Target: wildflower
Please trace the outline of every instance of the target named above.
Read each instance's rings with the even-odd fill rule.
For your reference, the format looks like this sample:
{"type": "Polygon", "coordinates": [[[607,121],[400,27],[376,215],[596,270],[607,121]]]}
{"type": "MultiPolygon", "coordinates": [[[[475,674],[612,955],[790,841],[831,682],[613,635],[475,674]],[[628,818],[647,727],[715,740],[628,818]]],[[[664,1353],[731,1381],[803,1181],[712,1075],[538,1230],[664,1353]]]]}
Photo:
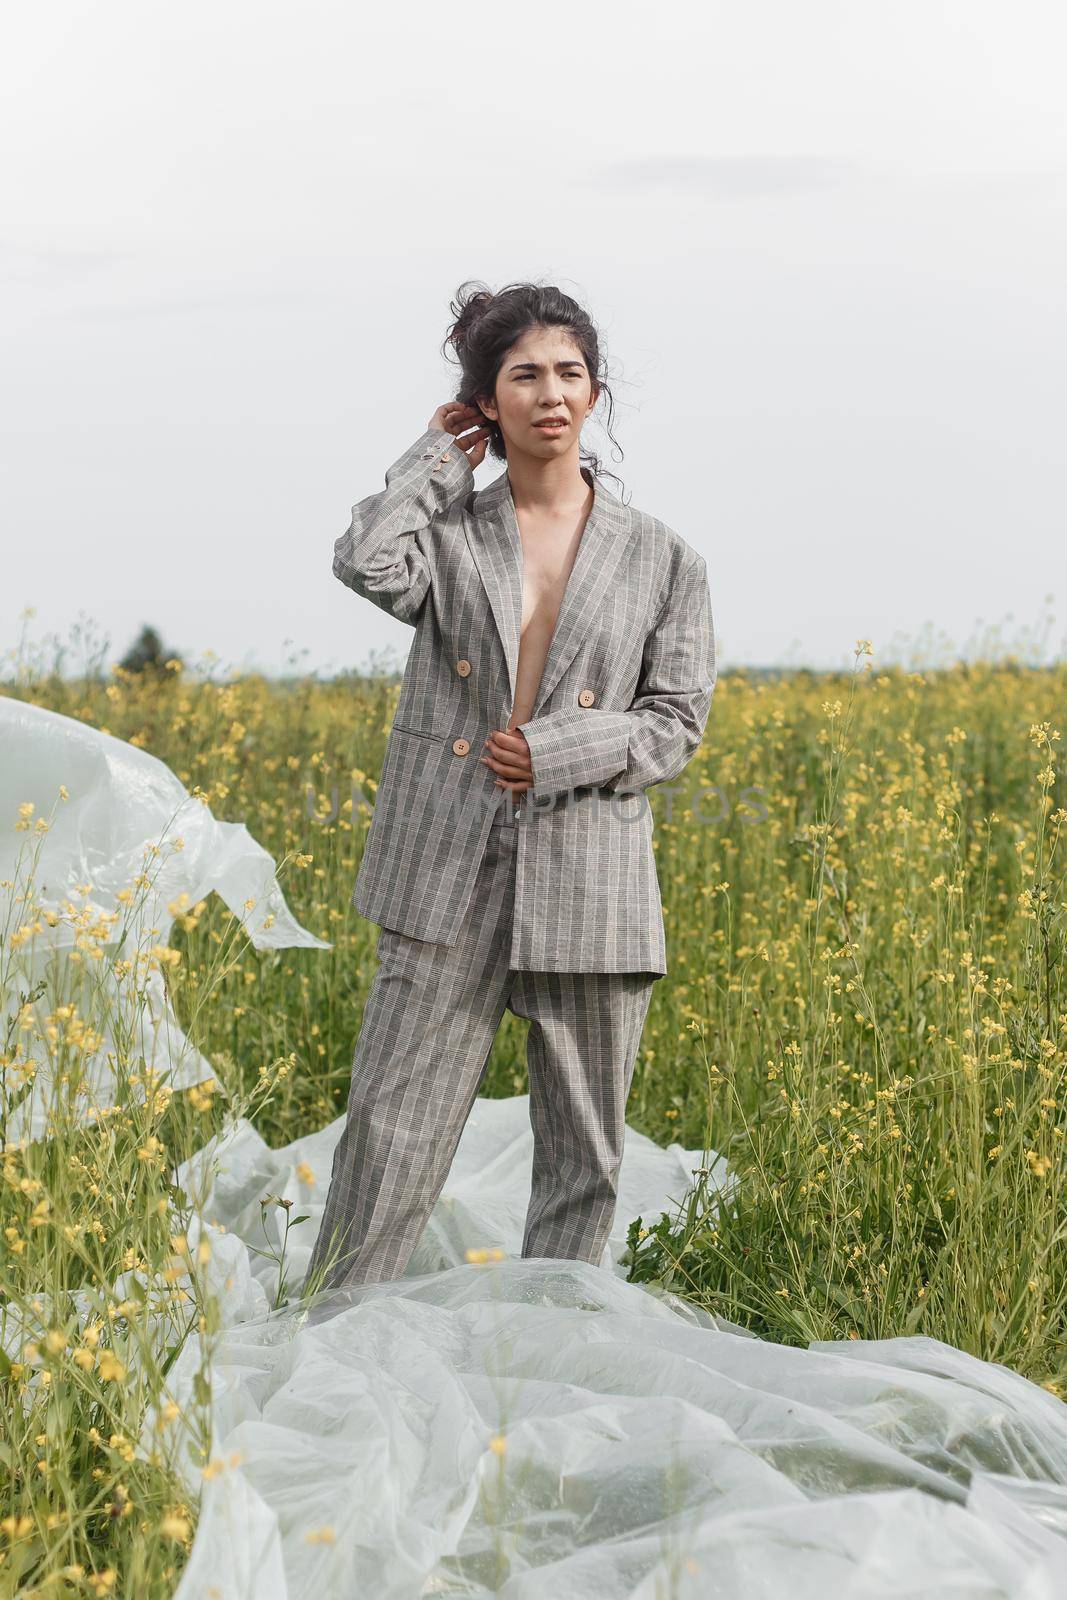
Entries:
{"type": "Polygon", "coordinates": [[[191,1531],[189,1519],[176,1513],[167,1513],[160,1522],[158,1531],[163,1537],[183,1542],[189,1539],[191,1531]]]}

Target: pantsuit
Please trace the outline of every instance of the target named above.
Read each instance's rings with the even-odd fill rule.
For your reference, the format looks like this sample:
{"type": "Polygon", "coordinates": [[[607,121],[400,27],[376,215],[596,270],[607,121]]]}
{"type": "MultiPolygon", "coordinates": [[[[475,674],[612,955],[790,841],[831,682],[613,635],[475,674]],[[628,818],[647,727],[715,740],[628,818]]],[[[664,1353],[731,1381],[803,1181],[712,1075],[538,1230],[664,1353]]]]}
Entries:
{"type": "Polygon", "coordinates": [[[381,927],[376,970],[355,1053],[346,1120],[311,1268],[321,1263],[337,1228],[347,1251],[329,1284],[372,1282],[400,1275],[440,1194],[505,1009],[530,1020],[527,1053],[535,1150],[523,1253],[600,1260],[612,1222],[625,1127],[624,1111],[653,984],[668,969],[647,787],[679,775],[701,742],[717,677],[705,560],[661,520],[620,502],[587,472],[594,495],[561,602],[530,717],[516,724],[528,742],[533,782],[515,804],[477,757],[490,730],[507,728],[516,699],[525,558],[507,472],[477,491],[467,455],[448,430],[430,427],[386,471],[386,488],[354,505],[350,526],[334,543],[333,572],[349,589],[415,629],[352,897],[354,908],[381,927]]]}
{"type": "Polygon", "coordinates": [[[625,1108],[656,973],[515,972],[509,965],[518,825],[502,804],[494,816],[463,925],[452,945],[434,944],[382,928],[377,947],[378,966],[364,1011],[352,1072],[345,1129],[335,1151],[330,1190],[309,1272],[327,1257],[335,1228],[343,1253],[325,1282],[329,1288],[401,1277],[448,1176],[457,1145],[482,1083],[492,1042],[506,1009],[529,1020],[527,1058],[534,1151],[531,1195],[520,1253],[600,1262],[613,1221],[625,1131],[625,1108]]]}

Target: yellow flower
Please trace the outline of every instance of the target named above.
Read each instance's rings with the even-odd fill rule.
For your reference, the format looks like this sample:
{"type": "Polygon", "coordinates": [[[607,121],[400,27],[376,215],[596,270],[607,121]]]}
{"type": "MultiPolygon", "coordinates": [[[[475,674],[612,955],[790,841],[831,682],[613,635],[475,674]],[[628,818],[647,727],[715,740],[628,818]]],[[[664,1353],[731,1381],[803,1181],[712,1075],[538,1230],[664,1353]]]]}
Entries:
{"type": "Polygon", "coordinates": [[[159,1532],[163,1537],[184,1542],[190,1537],[191,1525],[187,1517],[174,1513],[169,1513],[164,1516],[159,1525],[159,1532]]]}

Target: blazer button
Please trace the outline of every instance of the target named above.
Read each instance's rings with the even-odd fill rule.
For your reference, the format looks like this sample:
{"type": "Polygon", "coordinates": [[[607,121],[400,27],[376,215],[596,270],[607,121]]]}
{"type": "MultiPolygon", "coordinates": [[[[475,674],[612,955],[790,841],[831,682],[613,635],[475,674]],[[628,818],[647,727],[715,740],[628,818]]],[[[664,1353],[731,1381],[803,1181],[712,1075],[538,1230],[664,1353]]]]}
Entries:
{"type": "Polygon", "coordinates": [[[470,746],[469,741],[461,737],[453,741],[452,748],[454,753],[460,756],[464,756],[469,752],[470,746]]]}
{"type": "Polygon", "coordinates": [[[593,704],[595,699],[595,693],[590,689],[586,688],[581,690],[578,696],[579,703],[583,706],[589,706],[593,704]]]}
{"type": "Polygon", "coordinates": [[[456,670],[460,676],[465,677],[469,675],[472,669],[470,661],[466,659],[462,659],[457,662],[456,670]]]}

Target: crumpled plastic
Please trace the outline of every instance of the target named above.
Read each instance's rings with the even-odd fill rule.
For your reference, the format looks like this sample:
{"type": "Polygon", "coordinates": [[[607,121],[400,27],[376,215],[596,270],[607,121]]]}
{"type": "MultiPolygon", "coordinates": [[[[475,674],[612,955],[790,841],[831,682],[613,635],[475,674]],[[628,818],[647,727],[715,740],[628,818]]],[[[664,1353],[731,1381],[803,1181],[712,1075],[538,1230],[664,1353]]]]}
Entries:
{"type": "MultiPolygon", "coordinates": [[[[662,1147],[627,1127],[616,1218],[602,1264],[519,1257],[533,1166],[528,1096],[475,1102],[444,1189],[402,1279],[301,1301],[278,1292],[283,1223],[269,1196],[293,1202],[284,1264],[290,1286],[300,1286],[321,1220],[343,1117],[275,1151],[240,1120],[181,1165],[178,1183],[203,1211],[186,1226],[191,1249],[209,1240],[208,1289],[219,1298],[222,1326],[212,1357],[212,1456],[223,1466],[205,1479],[183,1448],[173,1454],[201,1514],[175,1600],[299,1600],[502,1595],[511,1600],[826,1600],[940,1596],[1056,1600],[1067,1592],[1067,1405],[1025,1378],[926,1337],[817,1343],[804,1350],[763,1341],[668,1292],[626,1282],[623,1258],[631,1218],[652,1222],[681,1202],[699,1164],[720,1189],[735,1181],[716,1153],[662,1147]],[[467,1249],[500,1246],[505,1259],[471,1264],[467,1249]]],[[[43,844],[44,884],[55,909],[84,881],[105,910],[177,813],[187,845],[147,914],[164,942],[172,922],[165,903],[186,888],[193,903],[214,887],[249,928],[257,948],[295,943],[330,948],[291,919],[267,856],[239,825],[217,823],[153,757],[52,713],[0,698],[0,878],[10,879],[21,834],[2,832],[25,800],[47,815],[61,782],[72,794],[43,844]]],[[[160,989],[145,1029],[159,1016],[157,1066],[172,1063],[175,1087],[211,1074],[205,1058],[187,1053],[160,989]]],[[[192,1339],[168,1372],[169,1397],[188,1407],[202,1352],[192,1339]]],[[[147,1411],[139,1445],[153,1450],[157,1410],[147,1411]]],[[[60,921],[52,945],[70,950],[60,921]]]]}
{"type": "MultiPolygon", "coordinates": [[[[149,753],[73,719],[10,696],[0,696],[0,919],[12,929],[23,920],[17,898],[24,890],[31,852],[39,848],[33,886],[44,911],[54,914],[21,949],[8,1003],[16,1001],[18,987],[28,994],[53,959],[59,961],[67,997],[88,1011],[85,966],[70,962],[70,953],[86,941],[80,922],[121,911],[112,938],[92,940],[109,958],[102,979],[113,1010],[135,1032],[136,1050],[174,1090],[214,1076],[210,1062],[191,1045],[175,1019],[159,969],[141,978],[144,998],[136,1018],[118,992],[110,960],[147,947],[147,942],[167,945],[174,918],[168,906],[185,892],[190,908],[214,890],[241,922],[256,949],[302,946],[332,948],[296,922],[278,885],[274,860],[242,824],[218,821],[202,801],[191,796],[166,764],[149,753]],[[119,898],[146,869],[152,883],[125,908],[119,898]],[[32,805],[28,830],[17,831],[21,807],[32,805]],[[38,817],[51,818],[50,830],[37,838],[33,828],[38,817]],[[20,851],[24,862],[19,882],[14,882],[20,851]],[[167,843],[180,837],[185,845],[176,852],[167,843]],[[70,798],[59,799],[61,784],[70,798]]],[[[85,1119],[114,1104],[114,1031],[96,1005],[94,1020],[102,1020],[103,1043],[87,1061],[74,1112],[85,1119]]],[[[4,1110],[9,1143],[45,1137],[53,1088],[49,1063],[41,1057],[28,1096],[4,1110]]],[[[32,1006],[39,1019],[52,1000],[48,991],[32,1006]]]]}
{"type": "MultiPolygon", "coordinates": [[[[246,1122],[192,1158],[180,1177],[205,1198],[205,1230],[223,1251],[224,1323],[211,1366],[216,1474],[203,1483],[190,1465],[189,1491],[203,1489],[199,1527],[175,1600],[317,1600],[501,1594],[512,1600],[601,1600],[726,1597],[749,1600],[963,1596],[1049,1600],[1067,1593],[1067,1405],[1025,1378],[926,1336],[781,1347],[667,1293],[624,1281],[628,1222],[673,1211],[702,1161],[719,1187],[730,1177],[716,1153],[660,1147],[628,1126],[616,1218],[603,1264],[519,1257],[533,1163],[528,1096],[475,1102],[445,1187],[403,1278],[275,1308],[278,1264],[243,1247],[265,1245],[259,1200],[267,1194],[294,1201],[288,1280],[299,1287],[319,1225],[343,1120],[272,1151],[246,1122]],[[466,1263],[467,1248],[497,1245],[507,1253],[501,1262],[466,1263]]],[[[168,1376],[174,1398],[187,1401],[200,1353],[187,1347],[168,1376]]]]}

